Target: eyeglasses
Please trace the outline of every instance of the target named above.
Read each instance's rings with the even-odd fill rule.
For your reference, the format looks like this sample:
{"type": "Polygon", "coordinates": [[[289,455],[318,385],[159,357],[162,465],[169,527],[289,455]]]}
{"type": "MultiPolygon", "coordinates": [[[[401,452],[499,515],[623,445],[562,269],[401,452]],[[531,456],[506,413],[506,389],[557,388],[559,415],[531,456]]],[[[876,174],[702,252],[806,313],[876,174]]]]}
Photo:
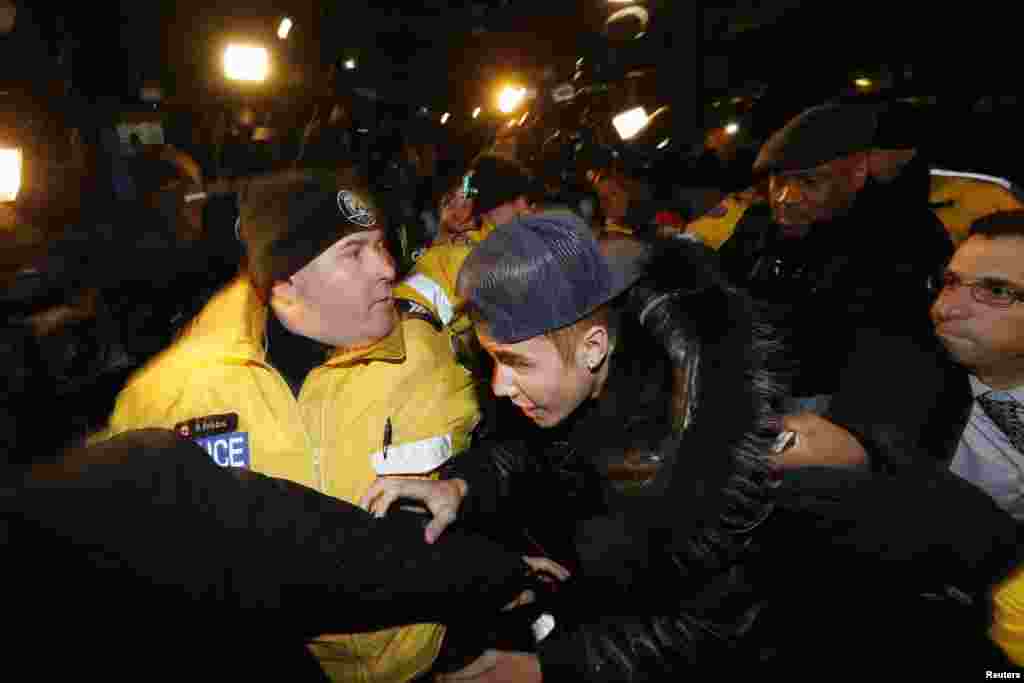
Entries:
{"type": "Polygon", "coordinates": [[[951,271],[946,271],[940,276],[932,278],[930,282],[930,288],[933,294],[937,295],[947,289],[955,289],[961,286],[969,287],[972,298],[979,303],[998,308],[1008,308],[1015,303],[1024,301],[1024,292],[1010,286],[1004,281],[996,279],[982,278],[975,280],[965,280],[956,273],[951,271]]]}

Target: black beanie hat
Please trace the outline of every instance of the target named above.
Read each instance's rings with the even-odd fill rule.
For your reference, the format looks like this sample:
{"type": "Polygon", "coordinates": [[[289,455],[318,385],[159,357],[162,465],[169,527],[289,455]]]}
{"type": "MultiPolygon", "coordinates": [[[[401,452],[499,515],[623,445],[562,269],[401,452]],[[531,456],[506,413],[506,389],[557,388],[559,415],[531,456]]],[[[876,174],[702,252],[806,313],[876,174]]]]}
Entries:
{"type": "Polygon", "coordinates": [[[386,227],[382,216],[366,185],[356,179],[353,174],[340,174],[326,171],[292,170],[257,178],[248,183],[240,200],[238,233],[246,248],[248,273],[264,301],[269,301],[270,291],[276,282],[286,280],[336,242],[349,234],[386,227]]]}

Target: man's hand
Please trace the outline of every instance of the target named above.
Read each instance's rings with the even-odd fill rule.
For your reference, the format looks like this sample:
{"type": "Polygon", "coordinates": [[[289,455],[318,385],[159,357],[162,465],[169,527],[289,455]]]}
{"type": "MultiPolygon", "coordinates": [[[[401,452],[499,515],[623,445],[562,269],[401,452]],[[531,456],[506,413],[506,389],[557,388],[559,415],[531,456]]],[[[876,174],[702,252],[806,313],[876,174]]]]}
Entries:
{"type": "Polygon", "coordinates": [[[848,431],[824,418],[812,413],[783,416],[782,424],[784,430],[796,433],[795,443],[776,457],[777,464],[783,468],[808,466],[866,467],[868,463],[868,454],[858,440],[848,431]]]}
{"type": "Polygon", "coordinates": [[[554,580],[563,581],[567,580],[570,576],[569,570],[553,560],[543,557],[524,556],[523,559],[535,574],[542,580],[553,584],[554,580]]]}
{"type": "Polygon", "coordinates": [[[425,539],[427,543],[434,543],[439,536],[456,518],[458,510],[468,490],[466,482],[460,479],[444,480],[433,480],[417,478],[391,477],[383,477],[377,479],[359,501],[359,506],[378,517],[383,517],[394,502],[402,497],[424,503],[434,517],[425,529],[425,539]]]}
{"type": "Polygon", "coordinates": [[[449,674],[438,675],[435,680],[439,683],[540,683],[543,679],[539,659],[533,654],[519,652],[488,650],[463,670],[449,674]]]}

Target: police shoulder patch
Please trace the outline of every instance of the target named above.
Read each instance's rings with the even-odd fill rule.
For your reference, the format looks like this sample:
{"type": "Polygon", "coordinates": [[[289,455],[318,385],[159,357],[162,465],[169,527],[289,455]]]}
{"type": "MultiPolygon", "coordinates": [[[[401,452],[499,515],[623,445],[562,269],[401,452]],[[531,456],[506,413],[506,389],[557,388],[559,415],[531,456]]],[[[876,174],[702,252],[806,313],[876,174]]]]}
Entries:
{"type": "Polygon", "coordinates": [[[337,195],[337,202],[339,209],[344,217],[350,222],[360,227],[369,228],[377,224],[376,218],[368,206],[358,197],[353,192],[346,190],[340,190],[337,195]]]}

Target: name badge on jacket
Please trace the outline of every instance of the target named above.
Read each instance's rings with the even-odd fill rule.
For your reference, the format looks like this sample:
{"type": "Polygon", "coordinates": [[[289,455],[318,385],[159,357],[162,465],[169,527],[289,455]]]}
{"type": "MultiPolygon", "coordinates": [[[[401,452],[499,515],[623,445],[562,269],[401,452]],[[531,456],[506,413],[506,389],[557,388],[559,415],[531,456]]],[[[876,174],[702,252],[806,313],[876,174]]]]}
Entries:
{"type": "Polygon", "coordinates": [[[177,424],[173,430],[182,437],[191,439],[206,451],[217,465],[225,467],[251,469],[251,456],[248,433],[237,431],[238,423],[238,413],[231,413],[194,418],[177,424]]]}

